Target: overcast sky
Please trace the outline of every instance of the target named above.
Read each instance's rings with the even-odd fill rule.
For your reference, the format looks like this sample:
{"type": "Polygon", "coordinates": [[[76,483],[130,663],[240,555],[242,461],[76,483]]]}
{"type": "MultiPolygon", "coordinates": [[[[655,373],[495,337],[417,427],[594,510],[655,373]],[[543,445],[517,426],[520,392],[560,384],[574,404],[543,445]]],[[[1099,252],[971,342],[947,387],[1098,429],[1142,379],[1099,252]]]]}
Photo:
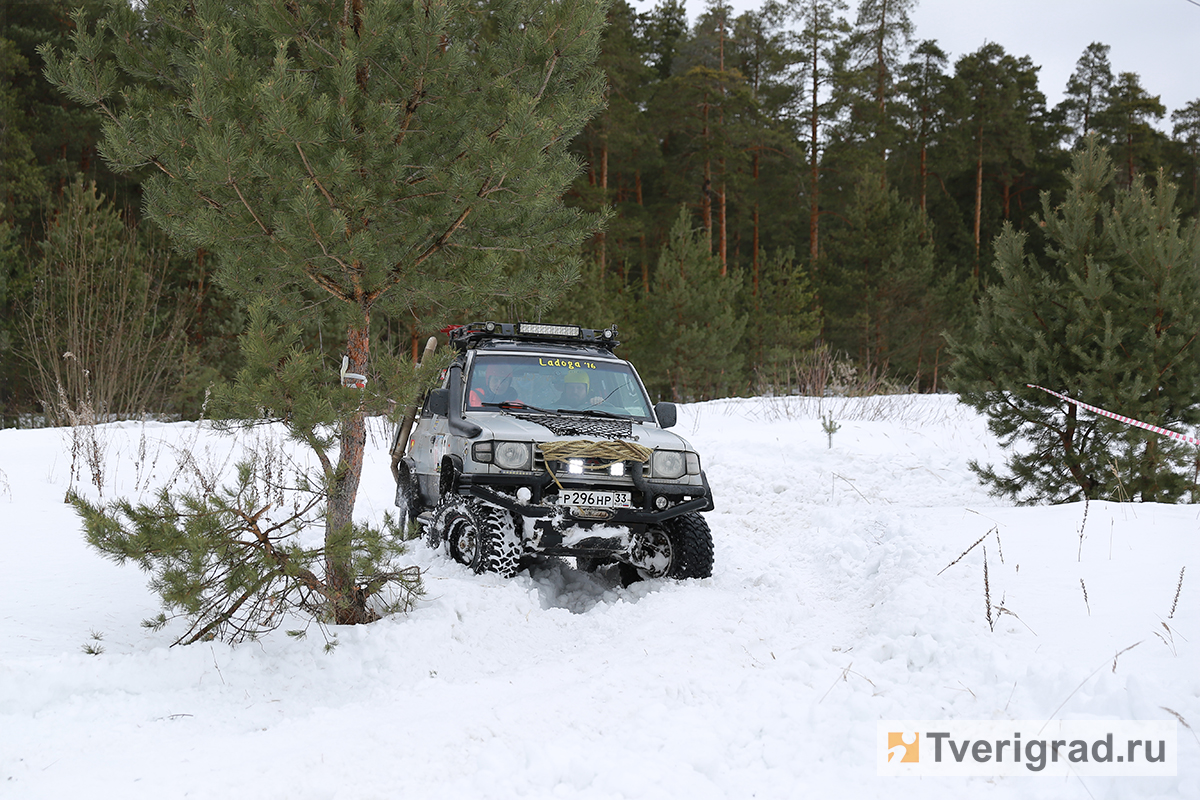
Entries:
{"type": "MultiPolygon", "coordinates": [[[[961,56],[974,51],[988,41],[994,41],[1014,56],[1028,55],[1040,68],[1039,85],[1051,106],[1060,101],[1067,81],[1085,47],[1095,41],[1111,45],[1110,60],[1114,73],[1137,72],[1146,91],[1159,96],[1169,112],[1160,127],[1170,130],[1169,114],[1200,96],[1200,6],[1189,0],[919,0],[913,16],[916,40],[933,39],[950,55],[951,64],[961,56]]],[[[760,0],[731,0],[737,12],[760,8],[760,0]]],[[[705,7],[704,0],[685,0],[692,19],[705,7]]],[[[629,0],[639,12],[651,9],[656,0],[629,0]]],[[[857,0],[848,0],[852,16],[857,0]]]]}

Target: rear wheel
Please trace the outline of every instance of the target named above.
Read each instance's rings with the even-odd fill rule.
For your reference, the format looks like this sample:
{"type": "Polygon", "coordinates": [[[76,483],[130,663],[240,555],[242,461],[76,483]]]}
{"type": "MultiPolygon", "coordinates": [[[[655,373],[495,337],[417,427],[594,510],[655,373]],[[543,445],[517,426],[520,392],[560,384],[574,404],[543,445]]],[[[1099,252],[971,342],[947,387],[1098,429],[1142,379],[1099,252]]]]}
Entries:
{"type": "Polygon", "coordinates": [[[395,501],[398,516],[397,523],[408,539],[412,527],[416,522],[418,515],[424,510],[421,506],[416,491],[415,481],[407,464],[402,461],[397,464],[397,483],[395,501]]]}
{"type": "Polygon", "coordinates": [[[472,499],[456,495],[447,495],[437,509],[430,530],[430,538],[446,542],[452,558],[469,567],[476,573],[493,572],[505,577],[516,575],[522,550],[522,540],[511,512],[472,499]]]}

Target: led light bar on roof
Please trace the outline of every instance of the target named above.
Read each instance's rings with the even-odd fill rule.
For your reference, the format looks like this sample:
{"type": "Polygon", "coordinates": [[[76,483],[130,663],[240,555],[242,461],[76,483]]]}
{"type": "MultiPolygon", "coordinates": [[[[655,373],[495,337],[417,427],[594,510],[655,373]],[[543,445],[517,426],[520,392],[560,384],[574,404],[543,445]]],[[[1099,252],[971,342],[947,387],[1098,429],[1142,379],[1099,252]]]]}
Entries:
{"type": "Polygon", "coordinates": [[[542,335],[578,338],[580,334],[580,326],[553,325],[532,323],[520,323],[520,333],[531,335],[542,335]]]}
{"type": "Polygon", "coordinates": [[[587,329],[576,325],[555,325],[536,323],[502,323],[489,321],[470,323],[445,329],[451,345],[462,352],[488,340],[518,340],[568,343],[573,341],[580,344],[600,346],[610,352],[619,345],[616,324],[602,330],[587,329]]]}

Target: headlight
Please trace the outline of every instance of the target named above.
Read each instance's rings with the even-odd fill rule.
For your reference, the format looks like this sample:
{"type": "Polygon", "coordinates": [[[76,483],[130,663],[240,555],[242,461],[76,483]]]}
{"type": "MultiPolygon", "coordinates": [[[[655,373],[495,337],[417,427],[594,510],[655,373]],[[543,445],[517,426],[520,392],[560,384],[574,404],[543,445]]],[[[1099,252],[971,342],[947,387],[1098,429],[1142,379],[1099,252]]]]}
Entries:
{"type": "Polygon", "coordinates": [[[657,478],[674,479],[682,477],[686,471],[686,463],[685,454],[679,451],[659,450],[654,453],[652,461],[652,475],[657,478]]]}
{"type": "Polygon", "coordinates": [[[532,454],[530,443],[520,442],[496,442],[494,446],[494,463],[502,469],[515,470],[527,470],[531,468],[532,454]]]}

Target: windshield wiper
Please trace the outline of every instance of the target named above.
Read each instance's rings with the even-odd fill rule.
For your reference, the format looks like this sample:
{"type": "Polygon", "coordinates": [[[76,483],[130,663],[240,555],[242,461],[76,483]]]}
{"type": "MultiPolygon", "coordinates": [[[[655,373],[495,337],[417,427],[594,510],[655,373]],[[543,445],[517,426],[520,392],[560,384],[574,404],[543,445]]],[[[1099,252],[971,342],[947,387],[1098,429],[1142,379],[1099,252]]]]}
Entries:
{"type": "Polygon", "coordinates": [[[499,408],[503,410],[525,410],[548,414],[553,414],[555,412],[518,401],[509,400],[498,402],[482,402],[481,407],[487,408],[499,408]]]}
{"type": "Polygon", "coordinates": [[[626,419],[627,417],[610,412],[596,409],[559,409],[557,413],[564,414],[570,414],[618,419],[626,419]]]}

